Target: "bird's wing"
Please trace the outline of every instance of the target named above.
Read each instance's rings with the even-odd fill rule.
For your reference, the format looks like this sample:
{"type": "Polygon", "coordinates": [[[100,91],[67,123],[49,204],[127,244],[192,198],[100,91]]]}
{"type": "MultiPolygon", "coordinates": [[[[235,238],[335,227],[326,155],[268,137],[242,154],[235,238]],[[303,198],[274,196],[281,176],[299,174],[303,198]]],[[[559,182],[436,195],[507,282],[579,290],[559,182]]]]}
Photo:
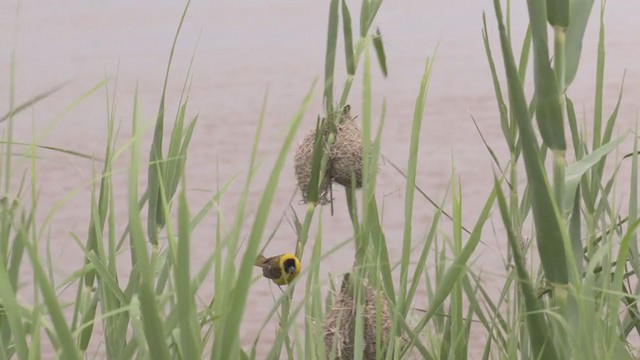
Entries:
{"type": "Polygon", "coordinates": [[[277,266],[271,266],[273,265],[269,263],[267,264],[266,265],[262,267],[263,271],[263,276],[270,279],[277,279],[281,277],[282,273],[279,267],[277,266]]]}

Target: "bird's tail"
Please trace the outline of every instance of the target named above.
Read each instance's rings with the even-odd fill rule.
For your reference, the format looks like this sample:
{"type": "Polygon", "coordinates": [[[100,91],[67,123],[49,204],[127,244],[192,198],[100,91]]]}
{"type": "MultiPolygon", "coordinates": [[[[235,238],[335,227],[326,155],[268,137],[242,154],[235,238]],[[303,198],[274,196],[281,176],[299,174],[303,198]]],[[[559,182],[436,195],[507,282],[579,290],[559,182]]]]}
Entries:
{"type": "Polygon", "coordinates": [[[258,255],[255,261],[255,266],[257,266],[261,267],[265,262],[267,260],[266,257],[261,254],[259,255],[258,255]]]}

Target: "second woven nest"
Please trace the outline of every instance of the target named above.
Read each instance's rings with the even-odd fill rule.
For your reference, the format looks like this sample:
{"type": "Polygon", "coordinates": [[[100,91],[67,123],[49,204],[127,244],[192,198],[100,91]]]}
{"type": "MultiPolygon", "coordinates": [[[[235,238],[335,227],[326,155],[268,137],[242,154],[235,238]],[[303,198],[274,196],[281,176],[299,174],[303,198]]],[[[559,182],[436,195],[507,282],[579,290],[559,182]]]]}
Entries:
{"type": "MultiPolygon", "coordinates": [[[[325,346],[329,359],[344,360],[354,358],[354,340],[356,321],[356,311],[355,300],[353,296],[353,288],[349,274],[344,274],[340,295],[338,294],[331,310],[326,314],[323,323],[325,346]]],[[[382,293],[376,290],[369,285],[365,284],[363,289],[364,303],[364,308],[362,312],[363,320],[364,350],[363,359],[376,359],[376,347],[384,352],[387,348],[392,325],[390,310],[386,299],[382,293]],[[377,328],[378,315],[380,320],[379,327],[377,328]]]]}

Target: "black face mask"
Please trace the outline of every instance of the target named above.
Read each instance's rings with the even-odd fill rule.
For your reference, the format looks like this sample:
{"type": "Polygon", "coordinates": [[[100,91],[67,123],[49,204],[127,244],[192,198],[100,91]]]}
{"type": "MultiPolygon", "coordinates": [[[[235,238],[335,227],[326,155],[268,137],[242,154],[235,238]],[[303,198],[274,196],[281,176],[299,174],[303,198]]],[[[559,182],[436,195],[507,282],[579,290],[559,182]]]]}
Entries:
{"type": "Polygon", "coordinates": [[[285,261],[284,266],[286,272],[290,274],[295,272],[296,270],[296,268],[295,261],[292,259],[290,260],[285,261]]]}

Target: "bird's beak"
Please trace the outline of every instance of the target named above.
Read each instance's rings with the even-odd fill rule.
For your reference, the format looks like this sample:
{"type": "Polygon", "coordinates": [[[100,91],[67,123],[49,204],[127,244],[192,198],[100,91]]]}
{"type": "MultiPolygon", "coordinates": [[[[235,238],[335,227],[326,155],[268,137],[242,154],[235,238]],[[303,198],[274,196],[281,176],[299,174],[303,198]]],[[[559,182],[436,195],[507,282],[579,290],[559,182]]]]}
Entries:
{"type": "Polygon", "coordinates": [[[289,266],[289,268],[288,266],[286,270],[288,274],[289,272],[290,274],[295,272],[296,268],[295,266],[289,266]]]}

